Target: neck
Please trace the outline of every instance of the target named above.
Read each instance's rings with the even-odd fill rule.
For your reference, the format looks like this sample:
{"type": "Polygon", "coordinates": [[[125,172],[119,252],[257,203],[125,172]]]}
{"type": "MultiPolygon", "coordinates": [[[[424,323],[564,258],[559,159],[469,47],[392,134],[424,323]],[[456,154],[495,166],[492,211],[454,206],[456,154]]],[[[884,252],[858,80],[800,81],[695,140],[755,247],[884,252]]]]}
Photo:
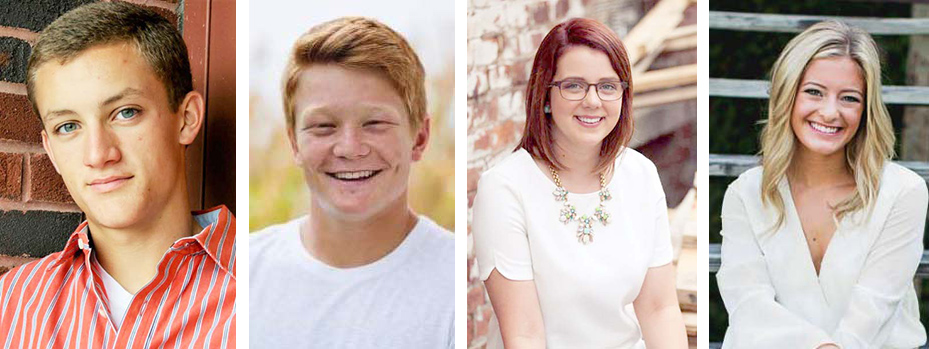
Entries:
{"type": "Polygon", "coordinates": [[[199,233],[202,228],[191,217],[186,192],[186,183],[182,183],[169,200],[162,211],[157,214],[150,215],[151,218],[123,228],[113,228],[102,226],[93,221],[88,221],[94,248],[99,263],[118,283],[131,293],[135,294],[155,277],[158,263],[173,243],[179,239],[199,233]]]}
{"type": "Polygon", "coordinates": [[[564,139],[564,137],[560,137],[556,134],[553,141],[554,154],[557,159],[565,168],[560,172],[571,172],[580,174],[582,173],[586,174],[594,172],[599,160],[600,144],[588,145],[590,144],[576,144],[564,139]]]}
{"type": "Polygon", "coordinates": [[[315,202],[311,205],[308,222],[301,233],[304,247],[313,256],[327,265],[339,268],[348,268],[366,265],[381,259],[400,245],[418,221],[415,214],[407,205],[405,192],[395,203],[391,203],[387,208],[369,216],[360,218],[334,214],[315,202]]]}
{"type": "Polygon", "coordinates": [[[816,187],[842,185],[854,181],[846,163],[844,151],[826,155],[815,153],[800,147],[794,153],[787,174],[792,184],[807,187],[816,187]]]}

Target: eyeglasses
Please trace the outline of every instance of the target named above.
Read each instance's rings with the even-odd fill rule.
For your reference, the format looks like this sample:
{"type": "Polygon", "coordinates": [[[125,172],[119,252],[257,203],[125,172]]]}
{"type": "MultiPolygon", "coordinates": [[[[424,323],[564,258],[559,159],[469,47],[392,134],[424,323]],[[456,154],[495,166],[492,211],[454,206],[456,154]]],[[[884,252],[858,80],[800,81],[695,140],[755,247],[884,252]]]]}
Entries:
{"type": "Polygon", "coordinates": [[[577,101],[585,99],[589,91],[590,86],[596,86],[597,94],[602,101],[614,101],[620,99],[624,91],[628,86],[627,82],[617,81],[608,81],[591,84],[585,81],[579,80],[563,80],[553,82],[548,86],[553,87],[558,87],[561,95],[564,99],[572,101],[577,101]]]}

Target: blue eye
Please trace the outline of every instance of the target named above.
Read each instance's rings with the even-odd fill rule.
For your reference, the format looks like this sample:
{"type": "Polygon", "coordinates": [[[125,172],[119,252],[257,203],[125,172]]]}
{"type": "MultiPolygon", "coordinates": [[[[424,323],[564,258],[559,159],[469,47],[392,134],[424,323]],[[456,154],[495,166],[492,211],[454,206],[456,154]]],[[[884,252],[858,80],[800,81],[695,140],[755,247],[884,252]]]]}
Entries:
{"type": "Polygon", "coordinates": [[[134,118],[139,112],[139,110],[134,108],[125,108],[127,109],[120,110],[117,114],[117,119],[127,120],[130,119],[134,118]]]}
{"type": "Polygon", "coordinates": [[[72,122],[68,122],[58,126],[55,130],[55,132],[59,134],[69,134],[77,130],[78,129],[78,125],[76,123],[72,122]]]}
{"type": "Polygon", "coordinates": [[[822,96],[822,92],[816,89],[807,89],[803,91],[806,93],[815,96],[822,96]]]}
{"type": "Polygon", "coordinates": [[[860,101],[857,97],[853,96],[845,96],[841,98],[844,101],[854,103],[860,103],[860,101]]]}

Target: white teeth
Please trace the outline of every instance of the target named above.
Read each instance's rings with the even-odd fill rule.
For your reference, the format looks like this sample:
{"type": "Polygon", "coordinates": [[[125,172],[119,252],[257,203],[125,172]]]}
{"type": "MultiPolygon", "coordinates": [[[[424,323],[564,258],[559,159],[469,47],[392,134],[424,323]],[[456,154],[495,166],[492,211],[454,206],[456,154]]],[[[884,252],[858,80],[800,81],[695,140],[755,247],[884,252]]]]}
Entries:
{"type": "Polygon", "coordinates": [[[577,116],[577,117],[581,122],[589,124],[594,124],[600,121],[602,119],[599,117],[592,117],[592,118],[577,116]]]}
{"type": "Polygon", "coordinates": [[[820,132],[825,133],[833,134],[837,132],[839,129],[838,127],[831,127],[819,124],[814,122],[810,122],[811,127],[820,132]]]}
{"type": "Polygon", "coordinates": [[[339,179],[357,179],[371,177],[374,173],[374,171],[355,171],[351,172],[337,172],[332,174],[339,179]]]}

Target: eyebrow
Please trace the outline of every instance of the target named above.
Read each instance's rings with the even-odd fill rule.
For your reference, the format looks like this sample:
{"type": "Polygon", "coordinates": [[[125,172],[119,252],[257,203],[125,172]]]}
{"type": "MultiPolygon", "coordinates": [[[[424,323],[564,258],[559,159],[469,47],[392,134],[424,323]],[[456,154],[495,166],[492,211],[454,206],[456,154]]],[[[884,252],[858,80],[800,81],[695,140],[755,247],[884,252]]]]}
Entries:
{"type": "Polygon", "coordinates": [[[100,103],[100,108],[105,106],[116,102],[120,100],[129,96],[134,96],[143,94],[141,90],[129,87],[112,96],[100,103]]]}
{"type": "MultiPolygon", "coordinates": [[[[849,89],[843,89],[839,91],[839,93],[852,92],[856,93],[862,96],[865,94],[857,89],[851,88],[847,88],[849,89]]],[[[827,89],[827,87],[817,82],[813,81],[809,81],[803,84],[804,85],[814,85],[823,89],[827,89]]]]}
{"type": "MultiPolygon", "coordinates": [[[[135,88],[129,87],[112,96],[100,103],[100,107],[102,108],[108,105],[116,102],[129,96],[142,95],[142,91],[135,88]]],[[[76,114],[73,110],[67,109],[53,110],[46,114],[46,120],[65,115],[76,114]]]]}
{"type": "MultiPolygon", "coordinates": [[[[618,78],[606,77],[607,78],[602,78],[597,82],[618,82],[622,81],[618,78]]],[[[584,78],[575,76],[571,76],[560,79],[562,80],[574,80],[587,81],[584,78]]]]}

